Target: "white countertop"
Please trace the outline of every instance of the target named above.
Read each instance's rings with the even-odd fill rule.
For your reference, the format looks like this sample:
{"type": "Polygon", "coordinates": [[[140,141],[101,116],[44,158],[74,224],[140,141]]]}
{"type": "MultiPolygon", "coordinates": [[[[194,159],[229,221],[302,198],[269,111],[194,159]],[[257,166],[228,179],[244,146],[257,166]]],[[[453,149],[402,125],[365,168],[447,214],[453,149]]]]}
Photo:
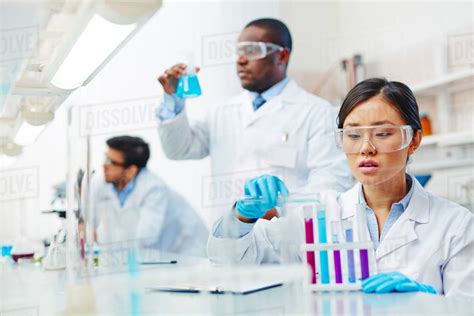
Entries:
{"type": "MultiPolygon", "coordinates": [[[[72,282],[65,270],[47,271],[40,266],[28,263],[17,264],[1,263],[0,278],[0,315],[49,315],[53,314],[68,315],[87,314],[104,315],[172,314],[255,315],[286,315],[290,314],[345,315],[429,314],[436,315],[474,315],[474,301],[460,298],[447,298],[443,296],[420,293],[364,294],[360,292],[325,292],[313,293],[301,282],[287,282],[282,286],[246,295],[231,294],[187,293],[174,293],[150,291],[149,286],[167,284],[174,280],[178,283],[190,278],[191,283],[210,278],[205,274],[214,269],[204,260],[193,261],[180,260],[176,265],[146,266],[139,271],[138,277],[132,278],[126,273],[109,273],[104,270],[90,274],[75,274],[72,282]]],[[[238,269],[227,270],[229,277],[239,282],[239,275],[245,270],[245,278],[258,276],[258,270],[253,276],[249,266],[239,272],[238,269]]],[[[264,270],[270,274],[281,271],[281,266],[274,270],[264,270]]],[[[294,268],[285,269],[295,275],[294,268]]]]}

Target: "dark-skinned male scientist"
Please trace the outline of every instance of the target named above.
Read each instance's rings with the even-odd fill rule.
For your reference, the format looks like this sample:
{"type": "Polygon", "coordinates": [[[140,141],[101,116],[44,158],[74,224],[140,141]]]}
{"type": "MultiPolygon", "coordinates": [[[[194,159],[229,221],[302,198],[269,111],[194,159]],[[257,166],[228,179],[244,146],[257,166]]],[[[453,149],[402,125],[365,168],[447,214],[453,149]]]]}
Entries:
{"type": "MultiPolygon", "coordinates": [[[[176,95],[177,79],[186,73],[186,64],[177,64],[166,70],[158,79],[165,92],[164,99],[157,109],[158,129],[163,149],[167,157],[175,160],[200,159],[210,156],[212,174],[216,180],[234,177],[235,187],[241,186],[250,178],[264,173],[277,176],[285,182],[290,192],[317,192],[330,189],[338,191],[343,191],[351,187],[353,182],[345,157],[336,147],[334,133],[336,126],[336,112],[329,102],[304,90],[294,81],[287,76],[287,70],[292,48],[292,39],[288,28],[283,22],[269,17],[252,21],[245,26],[238,38],[236,50],[237,54],[236,69],[243,91],[238,95],[209,108],[204,118],[199,120],[187,119],[185,101],[176,95]]],[[[216,230],[241,235],[246,233],[245,225],[239,220],[240,216],[234,212],[224,216],[222,221],[216,223],[212,233],[216,230]]],[[[251,188],[245,195],[260,196],[266,192],[253,192],[251,188]]],[[[230,198],[241,197],[244,192],[240,191],[230,198]]]]}

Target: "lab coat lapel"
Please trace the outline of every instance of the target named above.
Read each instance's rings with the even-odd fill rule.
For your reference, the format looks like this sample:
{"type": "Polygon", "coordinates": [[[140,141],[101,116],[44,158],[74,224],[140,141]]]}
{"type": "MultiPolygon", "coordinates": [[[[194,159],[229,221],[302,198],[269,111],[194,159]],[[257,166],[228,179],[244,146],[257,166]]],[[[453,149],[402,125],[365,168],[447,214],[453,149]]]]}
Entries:
{"type": "Polygon", "coordinates": [[[376,251],[376,256],[377,260],[410,243],[418,239],[415,229],[415,223],[427,223],[429,220],[429,207],[430,209],[428,195],[415,178],[412,185],[415,185],[413,194],[410,202],[407,208],[397,221],[393,225],[385,237],[381,242],[376,251]]]}
{"type": "MultiPolygon", "coordinates": [[[[359,241],[359,228],[357,224],[356,211],[356,204],[359,203],[359,193],[361,185],[360,183],[357,183],[348,191],[341,195],[341,199],[342,211],[341,217],[343,221],[350,220],[352,221],[352,227],[353,231],[354,241],[359,241]]],[[[367,225],[365,225],[364,228],[366,231],[364,236],[369,236],[369,231],[367,225]]]]}
{"type": "Polygon", "coordinates": [[[255,113],[254,112],[252,102],[252,98],[251,94],[247,91],[245,91],[241,94],[240,99],[241,105],[240,110],[242,122],[244,128],[249,126],[250,125],[251,125],[254,120],[255,113]]]}
{"type": "Polygon", "coordinates": [[[358,202],[358,193],[360,189],[361,184],[360,183],[356,183],[352,188],[341,195],[342,212],[341,217],[343,220],[347,219],[352,218],[355,216],[356,205],[358,202]]]}
{"type": "Polygon", "coordinates": [[[281,93],[281,94],[275,97],[268,101],[260,107],[257,111],[253,111],[252,98],[251,94],[247,91],[242,95],[242,107],[241,111],[244,124],[244,127],[247,127],[253,124],[261,118],[269,114],[270,113],[275,112],[282,108],[287,102],[291,101],[292,96],[294,100],[294,95],[297,91],[297,86],[294,81],[290,80],[287,85],[281,93]]]}
{"type": "Polygon", "coordinates": [[[120,204],[117,194],[114,189],[113,186],[113,184],[107,184],[107,190],[104,190],[104,197],[101,199],[107,201],[108,205],[109,205],[112,207],[113,207],[114,212],[119,212],[121,207],[120,204]]]}

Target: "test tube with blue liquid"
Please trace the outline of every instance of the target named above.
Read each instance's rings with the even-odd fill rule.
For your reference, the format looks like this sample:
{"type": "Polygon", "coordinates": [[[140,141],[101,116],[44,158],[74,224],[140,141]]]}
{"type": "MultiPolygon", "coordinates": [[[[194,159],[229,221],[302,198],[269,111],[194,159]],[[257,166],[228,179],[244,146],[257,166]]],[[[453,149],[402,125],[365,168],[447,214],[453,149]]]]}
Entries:
{"type": "MultiPolygon", "coordinates": [[[[340,250],[334,248],[333,253],[334,264],[335,278],[335,282],[339,284],[342,283],[342,272],[341,259],[340,250]]],[[[338,244],[339,242],[339,222],[335,221],[331,222],[332,244],[338,244]]]]}
{"type": "MultiPolygon", "coordinates": [[[[350,249],[348,251],[347,249],[347,254],[348,276],[348,280],[351,284],[356,282],[355,270],[354,257],[354,250],[350,249]]],[[[343,226],[345,235],[345,239],[347,243],[352,243],[353,241],[353,228],[352,221],[348,220],[343,223],[343,226]]]]}
{"type": "Polygon", "coordinates": [[[183,76],[179,77],[177,85],[176,95],[181,98],[191,98],[200,96],[202,94],[201,89],[194,64],[193,64],[191,56],[188,56],[188,60],[186,68],[186,72],[183,76]]]}
{"type": "MultiPolygon", "coordinates": [[[[319,243],[322,244],[327,244],[327,240],[326,219],[326,213],[324,209],[317,210],[318,231],[319,243]]],[[[321,250],[320,253],[321,280],[321,283],[328,284],[330,279],[329,277],[328,250],[321,250]]]]}
{"type": "Polygon", "coordinates": [[[133,248],[128,249],[127,258],[127,268],[129,277],[132,282],[132,284],[129,295],[130,303],[130,316],[136,316],[141,315],[141,303],[140,294],[136,285],[136,281],[138,277],[139,270],[138,269],[138,260],[137,255],[138,257],[137,249],[133,248]]]}

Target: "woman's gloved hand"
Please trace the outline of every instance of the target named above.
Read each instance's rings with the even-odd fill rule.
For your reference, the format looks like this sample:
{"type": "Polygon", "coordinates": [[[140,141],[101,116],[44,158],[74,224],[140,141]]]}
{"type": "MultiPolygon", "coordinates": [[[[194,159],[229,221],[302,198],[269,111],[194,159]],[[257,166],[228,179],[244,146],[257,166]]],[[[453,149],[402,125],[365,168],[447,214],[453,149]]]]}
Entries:
{"type": "Polygon", "coordinates": [[[366,293],[377,293],[400,292],[424,292],[429,293],[436,294],[436,290],[432,286],[425,284],[420,283],[416,281],[410,279],[401,273],[399,272],[392,272],[388,273],[383,273],[372,276],[366,279],[362,283],[362,290],[366,293]]]}
{"type": "Polygon", "coordinates": [[[267,175],[263,175],[258,177],[257,177],[250,180],[245,184],[244,189],[245,198],[237,201],[236,208],[239,214],[244,217],[250,219],[257,219],[265,215],[266,212],[276,206],[278,195],[288,196],[288,190],[282,180],[275,176],[267,175]]]}

